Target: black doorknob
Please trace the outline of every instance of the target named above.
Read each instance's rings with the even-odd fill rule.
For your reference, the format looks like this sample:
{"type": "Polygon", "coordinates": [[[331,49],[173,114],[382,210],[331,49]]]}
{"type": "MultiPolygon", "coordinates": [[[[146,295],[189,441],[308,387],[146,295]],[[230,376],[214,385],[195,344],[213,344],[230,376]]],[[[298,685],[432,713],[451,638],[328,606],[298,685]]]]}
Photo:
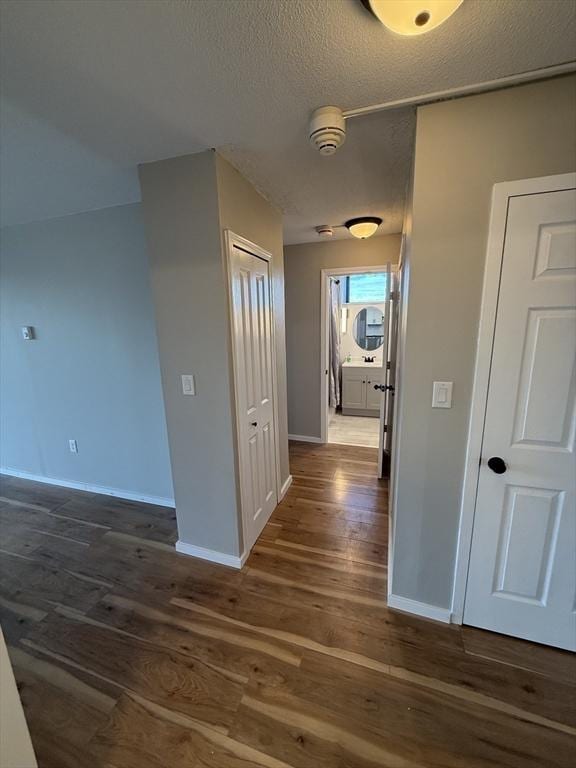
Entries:
{"type": "Polygon", "coordinates": [[[255,422],[251,422],[251,426],[256,427],[257,425],[257,421],[253,421],[255,422]]]}
{"type": "Polygon", "coordinates": [[[390,385],[375,384],[374,387],[375,390],[379,390],[383,392],[385,391],[389,391],[394,392],[394,386],[390,385]]]}
{"type": "Polygon", "coordinates": [[[500,457],[491,457],[487,462],[488,467],[496,474],[504,474],[507,470],[507,466],[504,460],[500,457]]]}

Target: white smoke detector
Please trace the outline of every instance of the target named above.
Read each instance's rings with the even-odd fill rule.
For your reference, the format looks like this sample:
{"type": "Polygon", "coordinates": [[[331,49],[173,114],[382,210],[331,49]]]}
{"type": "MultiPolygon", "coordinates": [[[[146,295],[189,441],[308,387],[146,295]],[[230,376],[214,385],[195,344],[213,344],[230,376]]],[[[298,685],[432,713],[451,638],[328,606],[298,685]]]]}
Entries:
{"type": "Polygon", "coordinates": [[[334,106],[325,106],[314,110],[311,117],[309,129],[309,139],[311,143],[322,155],[326,156],[334,154],[339,147],[344,143],[346,134],[345,119],[341,109],[334,106]]]}
{"type": "Polygon", "coordinates": [[[317,234],[321,237],[328,238],[333,236],[333,228],[329,225],[320,225],[315,227],[317,234]]]}

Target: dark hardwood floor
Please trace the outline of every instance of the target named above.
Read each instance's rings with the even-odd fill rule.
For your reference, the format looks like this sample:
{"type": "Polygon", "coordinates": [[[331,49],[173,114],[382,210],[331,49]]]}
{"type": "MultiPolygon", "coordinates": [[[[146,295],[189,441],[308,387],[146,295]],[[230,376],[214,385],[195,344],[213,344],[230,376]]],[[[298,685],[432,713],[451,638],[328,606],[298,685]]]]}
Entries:
{"type": "Polygon", "coordinates": [[[0,494],[0,617],[41,768],[355,768],[478,768],[482,766],[573,766],[576,749],[576,664],[569,654],[478,630],[441,625],[391,611],[386,607],[387,483],[377,480],[374,449],[291,444],[292,487],[266,527],[241,573],[174,553],[176,529],[172,510],[3,477],[0,494]]]}

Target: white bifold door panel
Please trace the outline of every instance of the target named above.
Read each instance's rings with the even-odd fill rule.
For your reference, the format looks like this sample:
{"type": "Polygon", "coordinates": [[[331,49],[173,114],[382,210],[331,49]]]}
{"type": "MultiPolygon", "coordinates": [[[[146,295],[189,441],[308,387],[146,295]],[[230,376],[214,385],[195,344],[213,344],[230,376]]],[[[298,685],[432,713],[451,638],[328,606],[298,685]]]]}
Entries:
{"type": "Polygon", "coordinates": [[[252,547],[277,504],[276,457],[274,411],[273,353],[270,266],[268,262],[234,245],[231,256],[231,275],[235,373],[240,469],[241,475],[244,546],[245,553],[252,547]]]}
{"type": "Polygon", "coordinates": [[[484,429],[464,614],[464,623],[576,651],[576,463],[575,459],[576,341],[576,191],[571,189],[509,197],[508,209],[484,429]]]}

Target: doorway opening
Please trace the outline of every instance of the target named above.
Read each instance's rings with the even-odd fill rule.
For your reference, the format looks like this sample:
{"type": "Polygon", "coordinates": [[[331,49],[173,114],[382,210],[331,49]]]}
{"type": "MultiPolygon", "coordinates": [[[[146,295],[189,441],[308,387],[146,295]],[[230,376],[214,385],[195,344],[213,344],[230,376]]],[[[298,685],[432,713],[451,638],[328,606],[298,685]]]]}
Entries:
{"type": "Polygon", "coordinates": [[[390,463],[385,454],[389,450],[388,433],[391,429],[394,393],[392,363],[395,348],[394,291],[396,271],[388,266],[341,268],[322,271],[321,321],[321,434],[323,443],[365,447],[379,450],[379,476],[386,472],[390,463]]]}

